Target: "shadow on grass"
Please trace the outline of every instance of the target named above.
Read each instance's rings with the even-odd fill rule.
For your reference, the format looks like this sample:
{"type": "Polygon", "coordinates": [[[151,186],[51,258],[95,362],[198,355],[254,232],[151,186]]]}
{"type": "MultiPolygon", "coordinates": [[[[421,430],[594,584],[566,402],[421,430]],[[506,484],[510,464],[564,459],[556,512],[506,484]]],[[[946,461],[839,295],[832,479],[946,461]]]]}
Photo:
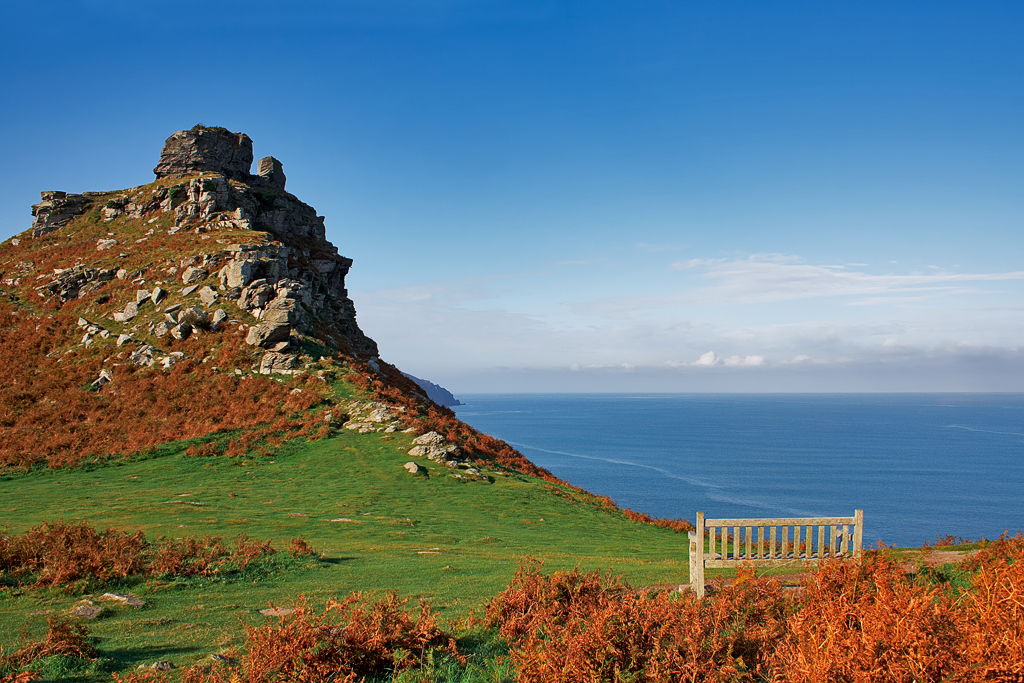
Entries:
{"type": "Polygon", "coordinates": [[[111,669],[119,671],[137,667],[141,663],[147,668],[155,662],[165,660],[170,661],[177,666],[182,666],[182,662],[174,660],[175,655],[193,657],[204,652],[208,648],[192,647],[158,646],[147,646],[143,647],[129,647],[111,650],[103,650],[103,655],[111,660],[111,669]]]}

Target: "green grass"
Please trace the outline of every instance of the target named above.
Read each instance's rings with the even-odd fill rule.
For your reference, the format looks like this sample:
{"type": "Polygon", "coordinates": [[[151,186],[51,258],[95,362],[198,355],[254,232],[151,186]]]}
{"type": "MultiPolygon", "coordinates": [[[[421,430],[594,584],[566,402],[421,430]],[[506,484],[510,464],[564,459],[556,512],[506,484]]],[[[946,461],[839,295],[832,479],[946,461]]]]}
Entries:
{"type": "MultiPolygon", "coordinates": [[[[427,599],[447,620],[465,617],[503,589],[524,556],[542,559],[549,570],[575,566],[623,573],[634,586],[679,584],[687,582],[686,535],[626,520],[621,513],[557,495],[542,481],[512,473],[489,471],[491,482],[454,480],[447,469],[420,458],[413,459],[429,468],[429,477],[412,476],[403,469],[411,436],[341,432],[327,440],[287,445],[270,458],[238,461],[223,457],[191,458],[170,447],[157,457],[73,470],[32,472],[0,479],[0,513],[4,533],[19,533],[44,521],[86,521],[94,526],[145,531],[149,539],[214,534],[231,538],[243,533],[284,548],[291,537],[300,536],[323,554],[322,558],[290,561],[285,568],[209,580],[141,581],[105,588],[134,592],[149,604],[141,610],[111,605],[107,616],[87,623],[114,669],[168,659],[181,667],[244,641],[244,625],[266,621],[257,611],[271,604],[288,607],[303,593],[315,606],[353,591],[396,590],[400,595],[427,599]]],[[[65,615],[84,595],[9,587],[0,593],[0,644],[8,651],[18,644],[18,632],[26,624],[39,633],[47,615],[65,615]]],[[[565,495],[586,498],[565,489],[565,495]]]]}

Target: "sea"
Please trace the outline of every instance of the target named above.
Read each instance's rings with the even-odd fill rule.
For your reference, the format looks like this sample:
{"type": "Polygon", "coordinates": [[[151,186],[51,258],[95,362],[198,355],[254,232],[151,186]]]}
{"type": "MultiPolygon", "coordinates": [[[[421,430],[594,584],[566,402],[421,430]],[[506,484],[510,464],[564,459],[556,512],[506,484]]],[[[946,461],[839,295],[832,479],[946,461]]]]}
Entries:
{"type": "Polygon", "coordinates": [[[741,394],[472,394],[458,397],[457,417],[480,430],[509,443],[538,465],[567,482],[612,499],[621,506],[660,517],[693,519],[699,510],[714,518],[852,516],[855,509],[863,509],[866,546],[915,547],[949,536],[976,540],[1024,530],[1024,394],[741,394]]]}

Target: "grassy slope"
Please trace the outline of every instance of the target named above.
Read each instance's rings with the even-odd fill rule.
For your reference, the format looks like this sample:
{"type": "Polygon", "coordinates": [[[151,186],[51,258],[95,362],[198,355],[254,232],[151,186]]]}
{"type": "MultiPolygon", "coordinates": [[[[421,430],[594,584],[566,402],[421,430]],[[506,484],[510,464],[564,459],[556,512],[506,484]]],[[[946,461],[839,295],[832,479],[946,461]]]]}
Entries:
{"type": "MultiPolygon", "coordinates": [[[[397,590],[401,595],[426,598],[449,618],[465,617],[504,587],[522,556],[543,558],[550,569],[580,565],[625,573],[633,585],[684,583],[688,578],[685,536],[661,528],[629,522],[619,513],[556,495],[546,483],[522,475],[491,472],[493,483],[454,481],[444,469],[419,458],[430,467],[430,478],[411,476],[400,466],[409,460],[410,435],[343,432],[319,442],[287,446],[272,458],[242,461],[225,458],[191,458],[169,449],[160,457],[91,468],[13,475],[1,484],[0,513],[7,533],[20,532],[45,520],[86,521],[97,526],[144,530],[150,538],[210,534],[271,538],[278,549],[299,534],[325,555],[323,562],[304,561],[288,572],[228,581],[189,581],[170,586],[148,583],[124,586],[151,604],[142,610],[118,609],[109,617],[89,623],[93,634],[101,637],[100,649],[124,666],[167,658],[182,666],[242,640],[242,625],[266,619],[256,612],[268,604],[289,605],[302,593],[315,603],[356,590],[397,590]],[[343,517],[354,522],[330,522],[343,517]]],[[[0,641],[6,649],[16,645],[18,630],[28,621],[39,631],[44,615],[30,612],[64,613],[83,596],[41,591],[7,590],[0,599],[0,641]]]]}
{"type": "MultiPolygon", "coordinates": [[[[270,457],[245,461],[225,457],[193,458],[182,455],[188,443],[159,448],[160,456],[81,468],[0,475],[0,533],[18,533],[44,521],[86,521],[95,526],[145,531],[149,538],[212,534],[273,539],[277,549],[299,534],[326,556],[321,562],[302,560],[286,572],[227,580],[132,583],[104,588],[137,593],[150,604],[145,609],[111,608],[109,616],[87,623],[104,655],[114,658],[117,669],[167,658],[181,666],[241,642],[244,624],[265,620],[256,611],[271,602],[288,606],[302,593],[315,603],[356,590],[395,590],[403,595],[426,598],[448,618],[464,617],[504,588],[521,557],[529,555],[545,560],[549,569],[580,565],[625,573],[635,586],[686,582],[686,538],[667,529],[629,522],[620,511],[601,509],[594,498],[522,475],[490,471],[492,482],[457,482],[432,463],[430,478],[412,477],[400,466],[410,459],[411,435],[356,434],[345,430],[321,442],[288,445],[270,457]]],[[[183,298],[180,279],[165,268],[234,243],[266,241],[263,233],[225,229],[197,236],[186,230],[171,236],[172,215],[104,221],[100,209],[109,197],[147,195],[160,182],[96,198],[94,209],[65,228],[42,238],[3,243],[0,256],[6,322],[13,335],[25,335],[62,321],[63,327],[48,340],[54,350],[7,385],[7,416],[20,431],[40,435],[41,443],[70,424],[84,434],[79,454],[53,447],[73,463],[84,453],[130,451],[128,434],[144,432],[153,444],[162,440],[161,417],[138,413],[155,394],[128,400],[116,392],[131,374],[126,357],[132,347],[114,347],[121,331],[167,351],[182,350],[210,374],[214,363],[230,374],[238,367],[255,384],[278,380],[249,373],[256,353],[241,341],[244,333],[234,326],[182,342],[149,336],[145,324],[164,315],[148,303],[129,324],[113,323],[108,314],[134,299],[138,287],[163,286],[169,297],[158,306],[197,304],[196,294],[183,298]],[[79,261],[91,267],[125,268],[132,276],[60,306],[44,303],[32,291],[41,276],[79,261]],[[102,324],[112,334],[85,348],[75,322],[80,315],[102,324]],[[57,387],[42,399],[31,393],[43,364],[57,387]],[[100,394],[85,390],[103,366],[113,373],[115,381],[100,394]],[[15,418],[50,401],[56,407],[20,424],[15,418]],[[97,251],[96,240],[113,232],[118,240],[117,249],[97,251]],[[98,423],[111,428],[90,442],[87,432],[98,423]],[[63,405],[76,406],[61,423],[63,405]]],[[[17,645],[19,629],[27,622],[38,635],[48,615],[65,615],[83,594],[6,587],[0,580],[0,644],[6,651],[17,645]]],[[[200,395],[190,394],[172,410],[201,418],[200,395]]],[[[331,401],[365,397],[343,381],[336,382],[331,401]]],[[[224,424],[203,424],[188,434],[216,433],[224,424]]],[[[232,318],[252,322],[250,315],[222,302],[232,318]]],[[[332,363],[329,377],[345,373],[332,363]]],[[[136,374],[168,375],[157,369],[136,374]]],[[[40,457],[42,445],[28,449],[40,457]]],[[[288,377],[286,389],[300,380],[288,377]]]]}

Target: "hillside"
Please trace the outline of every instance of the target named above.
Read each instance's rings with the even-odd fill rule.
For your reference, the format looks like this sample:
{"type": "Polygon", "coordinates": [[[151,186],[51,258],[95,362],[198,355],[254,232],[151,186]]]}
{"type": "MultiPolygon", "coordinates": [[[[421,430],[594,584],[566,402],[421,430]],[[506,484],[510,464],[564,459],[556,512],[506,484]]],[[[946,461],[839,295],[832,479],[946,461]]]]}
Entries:
{"type": "Polygon", "coordinates": [[[32,228],[0,245],[0,360],[8,375],[0,390],[0,466],[5,468],[62,467],[138,452],[171,441],[221,435],[201,448],[203,453],[236,455],[295,437],[324,438],[355,416],[347,400],[354,389],[380,402],[360,418],[374,430],[442,431],[447,442],[431,444],[437,458],[485,460],[551,479],[511,449],[475,433],[429,399],[420,387],[378,357],[377,345],[360,331],[344,282],[352,262],[325,239],[324,217],[285,190],[286,178],[280,161],[265,156],[252,176],[252,141],[245,135],[199,126],[170,136],[161,153],[153,182],[124,190],[75,194],[47,190],[32,208],[32,228]]]}
{"type": "MultiPolygon", "coordinates": [[[[316,606],[354,590],[392,591],[427,599],[446,616],[465,617],[505,587],[523,557],[538,557],[555,569],[582,565],[625,572],[642,585],[685,582],[685,522],[652,520],[561,482],[505,444],[466,426],[415,382],[379,357],[376,344],[361,332],[344,281],[351,263],[325,238],[324,219],[288,191],[281,162],[265,156],[252,176],[252,141],[243,134],[198,126],[168,138],[150,183],[123,190],[72,194],[48,190],[32,209],[32,227],[0,245],[0,362],[7,376],[0,386],[0,635],[0,656],[17,648],[22,628],[38,634],[48,619],[73,617],[83,605],[107,605],[86,622],[103,655],[91,670],[53,674],[54,678],[95,677],[165,658],[187,665],[238,645],[247,625],[262,623],[268,602],[292,606],[303,594],[316,606]],[[198,542],[198,556],[242,534],[284,551],[300,537],[316,554],[220,567],[195,579],[169,570],[159,580],[132,575],[104,583],[88,572],[47,583],[45,562],[92,562],[82,526],[56,551],[33,550],[23,566],[14,539],[46,536],[58,521],[131,536],[135,545],[198,542]],[[141,611],[103,603],[96,597],[111,589],[132,593],[147,604],[141,611]]],[[[260,548],[243,539],[239,548],[260,548]]]]}

